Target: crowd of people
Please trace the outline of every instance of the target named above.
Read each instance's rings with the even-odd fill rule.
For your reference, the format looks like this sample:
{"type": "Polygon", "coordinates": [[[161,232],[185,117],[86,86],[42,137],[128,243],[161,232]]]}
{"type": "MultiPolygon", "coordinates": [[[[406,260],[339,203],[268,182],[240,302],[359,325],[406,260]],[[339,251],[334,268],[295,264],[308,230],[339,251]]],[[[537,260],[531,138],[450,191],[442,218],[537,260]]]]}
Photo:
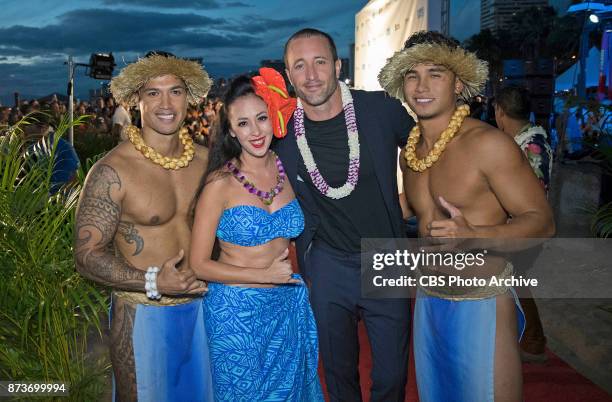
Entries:
{"type": "Polygon", "coordinates": [[[25,100],[19,101],[19,104],[15,106],[0,106],[0,126],[14,125],[26,116],[32,114],[39,112],[44,112],[53,118],[59,120],[63,114],[67,113],[67,107],[66,103],[59,102],[55,96],[51,100],[47,101],[32,99],[34,100],[25,100]]]}
{"type": "MultiPolygon", "coordinates": [[[[139,111],[134,107],[127,107],[116,102],[111,95],[97,97],[90,101],[78,100],[74,102],[74,118],[84,117],[83,121],[75,127],[75,140],[85,139],[91,136],[105,136],[112,137],[117,143],[128,138],[121,133],[123,128],[130,124],[140,125],[139,111]]],[[[68,111],[68,103],[54,95],[47,100],[20,100],[18,106],[0,106],[0,127],[14,125],[26,116],[31,115],[38,120],[42,119],[49,123],[52,128],[56,128],[62,118],[68,111]]],[[[208,97],[203,99],[198,104],[189,106],[185,124],[194,141],[202,145],[208,145],[211,126],[221,106],[221,100],[217,97],[208,97]]],[[[35,131],[40,128],[36,125],[32,125],[23,129],[28,133],[35,131]]]]}

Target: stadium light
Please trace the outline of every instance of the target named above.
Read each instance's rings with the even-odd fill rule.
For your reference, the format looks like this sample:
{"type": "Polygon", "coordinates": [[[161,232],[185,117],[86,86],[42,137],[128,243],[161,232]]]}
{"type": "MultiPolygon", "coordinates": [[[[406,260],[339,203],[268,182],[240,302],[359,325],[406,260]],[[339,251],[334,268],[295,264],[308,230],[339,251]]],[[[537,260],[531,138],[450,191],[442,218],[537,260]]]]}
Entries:
{"type": "Polygon", "coordinates": [[[110,80],[112,77],[113,70],[115,66],[114,58],[112,52],[108,54],[102,53],[97,53],[91,54],[89,65],[89,74],[88,74],[91,78],[105,80],[110,80]]]}

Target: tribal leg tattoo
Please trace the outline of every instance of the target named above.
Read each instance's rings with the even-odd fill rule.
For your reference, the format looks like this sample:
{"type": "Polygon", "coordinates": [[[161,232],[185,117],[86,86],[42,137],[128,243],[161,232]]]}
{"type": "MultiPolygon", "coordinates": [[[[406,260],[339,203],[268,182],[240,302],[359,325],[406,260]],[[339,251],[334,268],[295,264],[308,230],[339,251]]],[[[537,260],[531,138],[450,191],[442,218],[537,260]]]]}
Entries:
{"type": "Polygon", "coordinates": [[[124,301],[113,295],[113,304],[111,334],[111,359],[115,381],[116,389],[116,397],[118,401],[123,402],[137,401],[136,369],[135,366],[134,351],[132,338],[136,311],[136,307],[130,303],[124,301]]]}

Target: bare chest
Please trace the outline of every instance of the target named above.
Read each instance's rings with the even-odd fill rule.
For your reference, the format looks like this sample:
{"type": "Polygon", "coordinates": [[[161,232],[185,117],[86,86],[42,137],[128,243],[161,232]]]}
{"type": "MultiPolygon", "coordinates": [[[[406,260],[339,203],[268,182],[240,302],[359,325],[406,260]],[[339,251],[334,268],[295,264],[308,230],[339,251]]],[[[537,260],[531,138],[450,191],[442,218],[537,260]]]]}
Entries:
{"type": "Polygon", "coordinates": [[[450,149],[450,146],[435,164],[423,172],[416,172],[407,167],[404,174],[404,185],[406,197],[411,208],[422,223],[426,224],[435,219],[443,219],[449,217],[441,206],[439,199],[442,197],[461,210],[466,216],[479,208],[482,198],[491,193],[486,179],[480,171],[477,163],[468,152],[464,152],[459,148],[450,149]]]}
{"type": "Polygon", "coordinates": [[[122,203],[122,220],[132,222],[137,225],[152,226],[162,225],[171,221],[177,217],[187,217],[199,183],[203,170],[191,165],[187,167],[176,171],[163,169],[147,161],[149,166],[142,164],[129,173],[126,183],[126,195],[122,203]]]}

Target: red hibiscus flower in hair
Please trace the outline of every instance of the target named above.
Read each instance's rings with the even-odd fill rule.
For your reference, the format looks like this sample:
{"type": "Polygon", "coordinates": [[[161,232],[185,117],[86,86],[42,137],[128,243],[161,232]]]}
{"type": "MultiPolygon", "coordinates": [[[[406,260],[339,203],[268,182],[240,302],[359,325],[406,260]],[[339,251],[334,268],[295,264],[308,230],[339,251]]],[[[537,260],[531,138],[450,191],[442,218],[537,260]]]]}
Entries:
{"type": "Polygon", "coordinates": [[[287,133],[287,124],[297,106],[297,102],[295,98],[289,97],[284,80],[281,74],[271,68],[259,68],[260,75],[256,76],[251,79],[255,89],[255,93],[265,101],[268,107],[268,115],[272,122],[274,136],[278,138],[283,138],[287,133]]]}

